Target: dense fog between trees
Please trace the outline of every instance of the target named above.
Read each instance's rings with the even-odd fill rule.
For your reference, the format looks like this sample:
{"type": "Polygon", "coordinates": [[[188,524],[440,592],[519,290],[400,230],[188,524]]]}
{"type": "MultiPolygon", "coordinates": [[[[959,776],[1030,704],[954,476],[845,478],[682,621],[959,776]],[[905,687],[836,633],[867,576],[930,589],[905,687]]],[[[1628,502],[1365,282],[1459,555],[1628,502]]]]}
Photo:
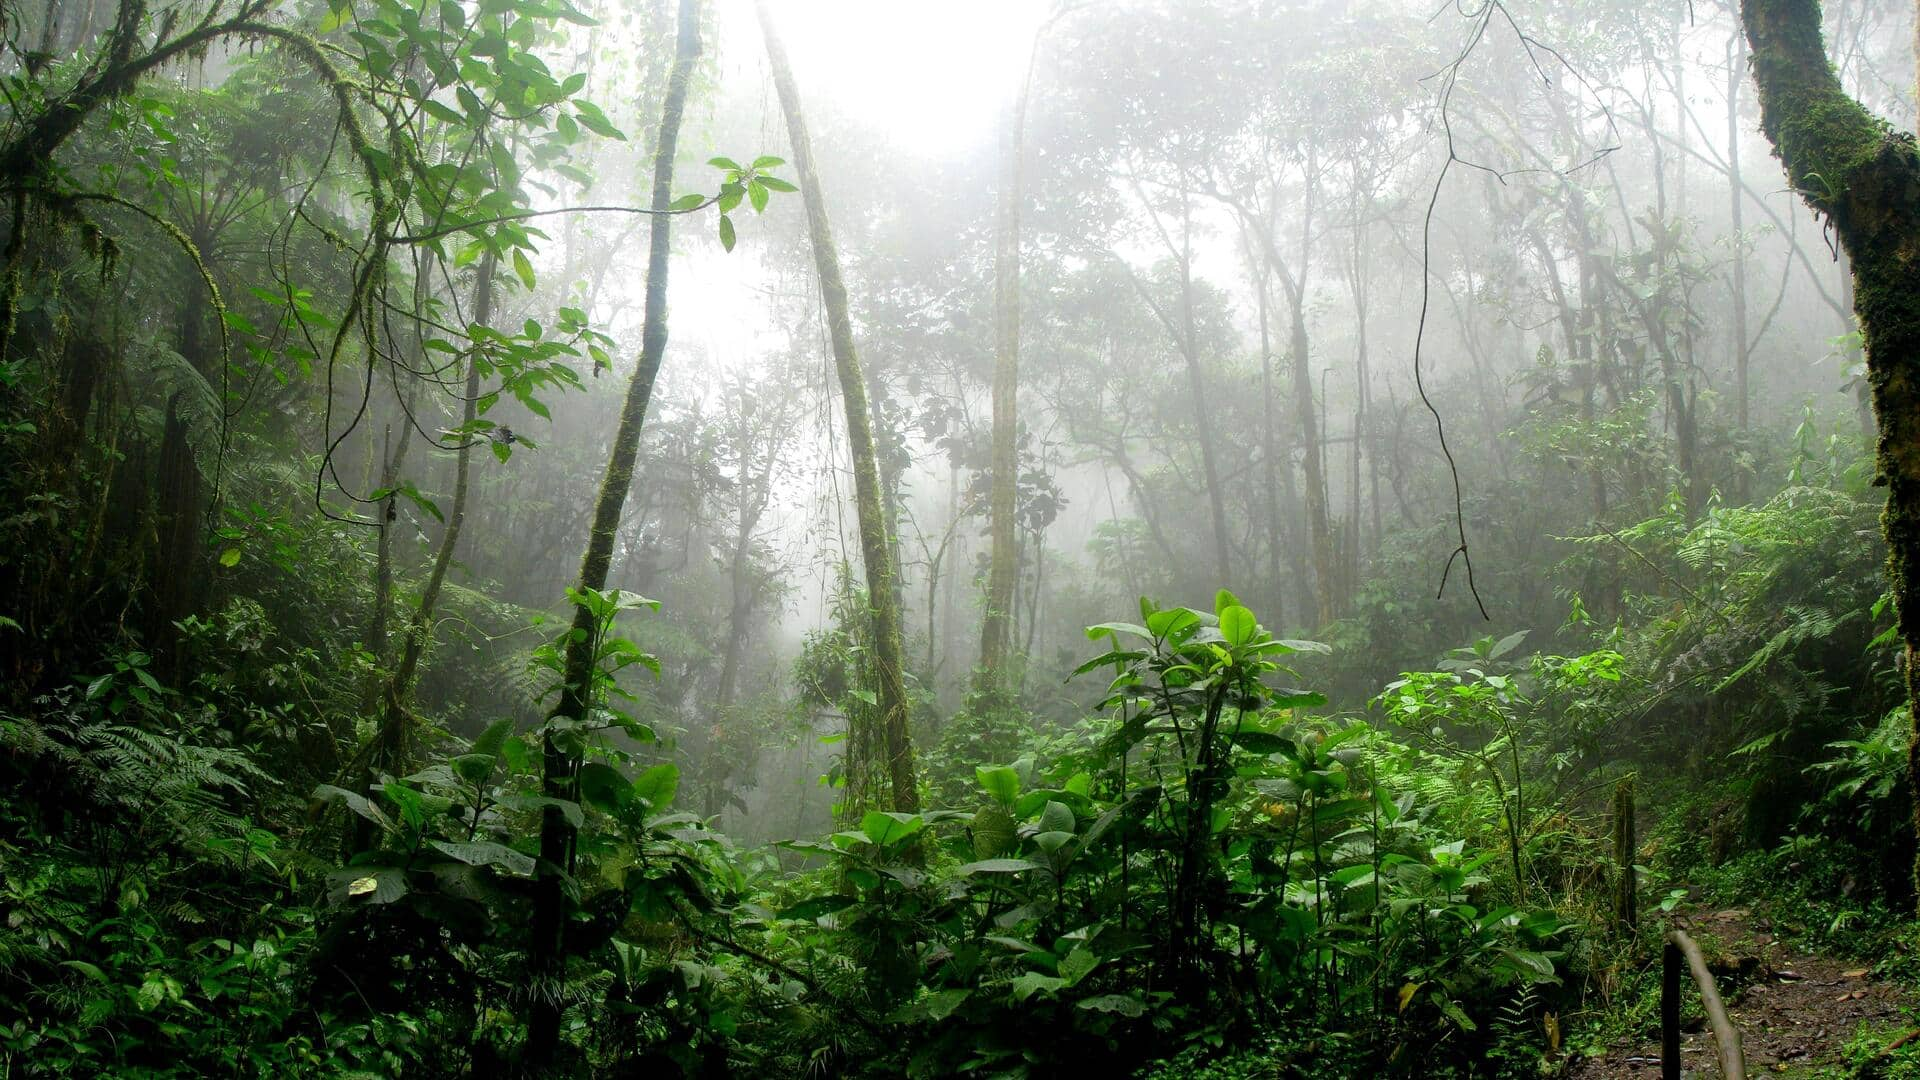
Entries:
{"type": "Polygon", "coordinates": [[[21,1075],[673,1075],[1041,1075],[1071,1059],[1198,1076],[1217,1059],[1343,1075],[1421,1074],[1414,1047],[1437,1046],[1432,1075],[1563,1075],[1649,1025],[1659,916],[1762,894],[1833,921],[1815,947],[1876,959],[1912,927],[1908,649],[1920,641],[1920,525],[1916,130],[1915,7],[1886,0],[1418,5],[1372,0],[843,0],[27,0],[1,4],[0,279],[0,745],[15,793],[0,797],[0,1058],[21,1075]]]}

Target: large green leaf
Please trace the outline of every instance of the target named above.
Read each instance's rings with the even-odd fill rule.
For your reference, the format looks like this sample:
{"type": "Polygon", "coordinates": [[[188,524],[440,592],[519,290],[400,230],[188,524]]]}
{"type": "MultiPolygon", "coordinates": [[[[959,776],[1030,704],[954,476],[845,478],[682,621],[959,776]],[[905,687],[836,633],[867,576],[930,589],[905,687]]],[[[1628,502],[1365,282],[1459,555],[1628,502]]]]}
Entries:
{"type": "Polygon", "coordinates": [[[1076,818],[1070,807],[1058,801],[1049,801],[1042,812],[1038,826],[1039,832],[1063,831],[1070,834],[1076,830],[1076,818]]]}
{"type": "Polygon", "coordinates": [[[1087,998],[1076,1003],[1078,1008],[1093,1011],[1112,1013],[1130,1018],[1137,1018],[1145,1014],[1145,1005],[1137,998],[1130,995],[1111,994],[1087,998]]]}
{"type": "Polygon", "coordinates": [[[337,905],[348,903],[388,904],[403,897],[409,890],[405,870],[392,866],[368,866],[364,867],[348,867],[329,874],[331,902],[337,905]]]}
{"type": "Polygon", "coordinates": [[[1001,803],[1011,805],[1019,794],[1021,785],[1018,771],[1011,766],[976,766],[976,779],[985,790],[1001,803]]]}
{"type": "Polygon", "coordinates": [[[671,763],[660,763],[642,772],[633,782],[632,793],[644,800],[647,807],[655,813],[663,811],[671,804],[676,794],[679,775],[677,767],[671,763]]]}
{"type": "Polygon", "coordinates": [[[1219,614],[1221,636],[1231,648],[1240,648],[1250,643],[1256,634],[1258,625],[1254,614],[1244,606],[1233,604],[1223,609],[1219,614]]]}
{"type": "Polygon", "coordinates": [[[961,865],[952,872],[957,876],[966,876],[978,873],[1014,873],[1043,868],[1041,864],[1028,860],[1015,858],[989,858],[961,865]]]}
{"type": "Polygon", "coordinates": [[[916,834],[924,828],[926,822],[919,815],[896,812],[870,811],[862,818],[861,828],[866,837],[875,844],[881,846],[896,844],[916,834]]]}
{"type": "Polygon", "coordinates": [[[429,846],[463,863],[474,866],[496,866],[522,876],[532,876],[535,868],[535,861],[533,857],[502,844],[488,841],[461,842],[432,840],[429,846]]]}

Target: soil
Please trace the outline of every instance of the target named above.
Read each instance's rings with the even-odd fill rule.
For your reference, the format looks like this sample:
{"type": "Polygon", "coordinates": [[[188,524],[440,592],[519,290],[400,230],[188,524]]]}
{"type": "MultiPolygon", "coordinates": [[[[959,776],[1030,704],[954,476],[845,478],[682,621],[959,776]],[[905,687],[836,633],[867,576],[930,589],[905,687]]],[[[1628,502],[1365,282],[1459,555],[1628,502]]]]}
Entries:
{"type": "MultiPolygon", "coordinates": [[[[1778,941],[1768,920],[1742,908],[1677,917],[1675,925],[1687,931],[1700,945],[1740,1036],[1749,1078],[1829,1076],[1842,1061],[1841,1049],[1865,1024],[1885,1034],[1885,1042],[1904,1034],[1912,1025],[1906,1014],[1917,1003],[1913,992],[1874,977],[1869,965],[1800,951],[1778,941]]],[[[1660,1048],[1657,1030],[1649,1040],[1619,1040],[1599,1056],[1575,1063],[1566,1074],[1572,1080],[1656,1080],[1660,1075],[1660,1048]]],[[[1682,1074],[1691,1080],[1722,1078],[1714,1037],[1697,1015],[1691,1024],[1683,1019],[1682,1074]]],[[[1682,974],[1682,994],[1698,994],[1690,977],[1682,974]]]]}

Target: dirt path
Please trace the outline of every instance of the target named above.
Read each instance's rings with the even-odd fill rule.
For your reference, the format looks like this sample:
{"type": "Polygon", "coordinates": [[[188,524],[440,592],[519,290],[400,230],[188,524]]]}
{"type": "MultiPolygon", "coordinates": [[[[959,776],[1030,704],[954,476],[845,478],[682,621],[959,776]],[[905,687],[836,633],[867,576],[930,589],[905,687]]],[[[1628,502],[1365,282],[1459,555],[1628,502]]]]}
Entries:
{"type": "MultiPolygon", "coordinates": [[[[1915,1004],[1913,994],[1876,978],[1865,965],[1798,951],[1774,939],[1769,921],[1744,909],[1730,909],[1676,920],[1701,946],[1740,1033],[1749,1077],[1812,1078],[1841,1063],[1841,1048],[1864,1023],[1888,1031],[1905,1026],[1904,1009],[1915,1004]]],[[[1660,1075],[1660,1050],[1657,1032],[1648,1041],[1619,1041],[1600,1056],[1577,1063],[1568,1073],[1570,1080],[1652,1080],[1660,1075]]],[[[1682,1060],[1685,1077],[1705,1079],[1722,1077],[1711,1032],[1702,1029],[1683,1033],[1682,1060]]],[[[1691,979],[1683,976],[1683,994],[1696,995],[1691,979]]]]}

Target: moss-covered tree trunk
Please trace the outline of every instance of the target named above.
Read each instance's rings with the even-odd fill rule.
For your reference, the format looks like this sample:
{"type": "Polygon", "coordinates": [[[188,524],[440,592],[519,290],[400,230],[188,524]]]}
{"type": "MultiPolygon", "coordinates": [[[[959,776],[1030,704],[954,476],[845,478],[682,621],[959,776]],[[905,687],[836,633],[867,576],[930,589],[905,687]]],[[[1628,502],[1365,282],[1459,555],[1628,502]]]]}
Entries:
{"type": "Polygon", "coordinates": [[[810,235],[843,402],[854,475],[857,517],[872,621],[877,703],[889,774],[889,804],[895,811],[916,812],[919,805],[903,667],[902,640],[892,546],[888,537],[864,375],[855,350],[847,293],[796,86],[784,48],[763,0],[755,3],[776,88],[787,123],[797,177],[809,219],[810,235]]]}
{"type": "MultiPolygon", "coordinates": [[[[1797,191],[1813,210],[1830,220],[1852,264],[1855,309],[1861,327],[1874,414],[1878,425],[1877,468],[1889,495],[1881,523],[1889,548],[1888,571],[1905,658],[1909,702],[1920,700],[1920,470],[1920,160],[1912,134],[1896,130],[1845,93],[1823,47],[1821,13],[1817,0],[1743,0],[1740,13],[1750,46],[1764,129],[1797,191]]],[[[1909,779],[1920,796],[1920,737],[1909,749],[1909,779]]],[[[1920,829],[1920,797],[1916,797],[1916,829],[1920,829]]]]}
{"type": "Polygon", "coordinates": [[[1012,635],[1010,617],[1018,571],[1018,540],[1016,528],[1018,472],[1017,445],[1017,392],[1019,331],[1021,158],[1031,73],[1031,65],[1012,106],[999,200],[995,268],[995,331],[996,359],[992,387],[992,439],[989,508],[991,551],[981,638],[980,689],[991,695],[1004,695],[1008,682],[1006,668],[1012,635]]]}
{"type": "MultiPolygon", "coordinates": [[[[663,106],[654,157],[648,263],[641,354],[629,382],[599,494],[578,581],[582,590],[604,590],[609,575],[615,539],[628,491],[632,487],[641,433],[667,341],[667,293],[670,252],[672,185],[678,135],[699,51],[700,0],[679,0],[676,53],[663,106]]],[[[523,1068],[534,1075],[551,1071],[558,1046],[566,970],[565,931],[573,909],[565,880],[573,870],[576,831],[559,806],[549,802],[543,810],[528,957],[532,1002],[523,1068]]],[[[591,609],[580,603],[576,608],[564,656],[562,688],[551,720],[583,721],[590,705],[594,678],[596,627],[591,609]]],[[[577,801],[578,760],[550,726],[543,736],[543,795],[552,800],[577,801]]]]}

